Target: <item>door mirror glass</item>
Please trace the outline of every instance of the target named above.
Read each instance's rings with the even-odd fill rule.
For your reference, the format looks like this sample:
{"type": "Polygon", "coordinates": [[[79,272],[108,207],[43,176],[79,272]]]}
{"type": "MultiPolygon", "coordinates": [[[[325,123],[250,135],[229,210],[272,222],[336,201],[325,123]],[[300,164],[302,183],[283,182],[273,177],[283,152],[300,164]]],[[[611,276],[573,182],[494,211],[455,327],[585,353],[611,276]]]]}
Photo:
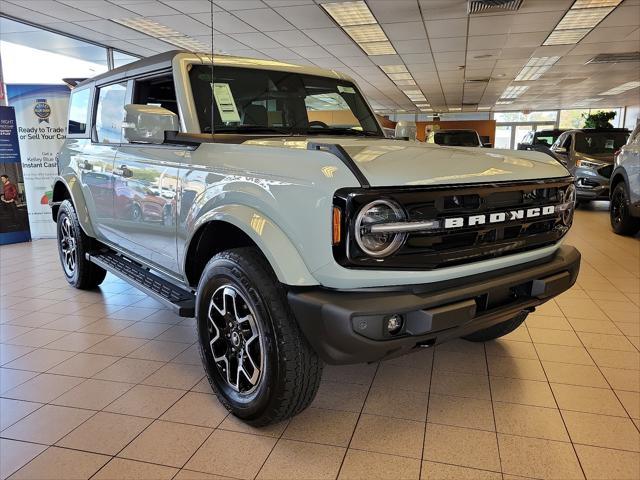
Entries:
{"type": "Polygon", "coordinates": [[[126,118],[123,124],[124,136],[126,140],[131,143],[139,143],[162,144],[165,139],[165,132],[170,131],[180,131],[179,120],[177,115],[169,110],[155,105],[129,104],[125,106],[126,118]]]}

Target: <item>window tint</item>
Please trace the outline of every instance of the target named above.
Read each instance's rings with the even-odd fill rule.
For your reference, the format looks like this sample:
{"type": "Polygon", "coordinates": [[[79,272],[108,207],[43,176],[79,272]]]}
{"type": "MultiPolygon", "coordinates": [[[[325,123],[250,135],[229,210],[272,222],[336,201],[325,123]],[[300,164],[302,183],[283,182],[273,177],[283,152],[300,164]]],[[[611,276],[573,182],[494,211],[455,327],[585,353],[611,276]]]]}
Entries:
{"type": "Polygon", "coordinates": [[[89,108],[90,88],[86,88],[81,90],[72,92],[70,99],[68,127],[68,134],[82,134],[86,133],[87,121],[89,108]]]}
{"type": "Polygon", "coordinates": [[[168,110],[178,115],[178,107],[172,74],[136,81],[134,87],[133,104],[152,105],[159,106],[168,110]]]}
{"type": "Polygon", "coordinates": [[[126,91],[126,83],[119,83],[100,88],[99,91],[95,125],[98,143],[120,143],[122,138],[122,125],[125,113],[124,106],[126,91]]]}

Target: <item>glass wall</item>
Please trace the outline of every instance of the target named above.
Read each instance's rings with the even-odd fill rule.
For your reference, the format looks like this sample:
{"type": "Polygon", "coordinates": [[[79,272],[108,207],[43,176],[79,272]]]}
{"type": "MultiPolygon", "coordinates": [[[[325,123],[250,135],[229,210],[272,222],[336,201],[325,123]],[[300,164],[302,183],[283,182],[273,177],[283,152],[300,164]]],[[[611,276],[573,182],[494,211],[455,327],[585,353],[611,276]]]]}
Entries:
{"type": "Polygon", "coordinates": [[[607,112],[612,111],[616,112],[616,117],[610,122],[615,128],[620,127],[623,121],[623,108],[602,108],[598,109],[583,109],[561,110],[559,120],[559,128],[563,129],[584,128],[584,120],[583,116],[600,112],[607,112]]]}

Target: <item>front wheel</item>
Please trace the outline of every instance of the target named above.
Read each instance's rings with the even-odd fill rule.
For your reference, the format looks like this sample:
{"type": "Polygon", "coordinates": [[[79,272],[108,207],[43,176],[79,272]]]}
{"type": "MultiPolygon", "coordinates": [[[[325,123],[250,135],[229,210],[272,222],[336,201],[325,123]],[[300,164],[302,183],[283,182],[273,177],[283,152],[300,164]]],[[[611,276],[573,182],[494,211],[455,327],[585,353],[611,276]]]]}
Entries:
{"type": "Polygon", "coordinates": [[[322,362],[302,334],[286,300],[285,292],[263,256],[255,248],[241,248],[219,253],[206,265],[198,286],[196,314],[201,357],[211,386],[223,405],[237,417],[254,426],[261,426],[282,421],[304,410],[315,397],[322,374],[322,362]]]}
{"type": "Polygon", "coordinates": [[[522,311],[512,318],[508,320],[463,337],[466,340],[474,342],[483,342],[499,338],[512,332],[524,322],[528,315],[528,311],[522,311]]]}
{"type": "Polygon", "coordinates": [[[640,219],[631,216],[629,209],[629,198],[626,187],[625,182],[620,182],[615,187],[611,195],[610,208],[610,222],[613,230],[616,234],[623,235],[635,235],[640,229],[640,219]]]}
{"type": "Polygon", "coordinates": [[[73,204],[68,200],[64,200],[59,208],[57,222],[57,235],[59,255],[64,274],[68,283],[78,289],[92,289],[101,284],[105,277],[107,272],[86,259],[85,254],[90,251],[94,240],[85,234],[80,225],[73,204]]]}

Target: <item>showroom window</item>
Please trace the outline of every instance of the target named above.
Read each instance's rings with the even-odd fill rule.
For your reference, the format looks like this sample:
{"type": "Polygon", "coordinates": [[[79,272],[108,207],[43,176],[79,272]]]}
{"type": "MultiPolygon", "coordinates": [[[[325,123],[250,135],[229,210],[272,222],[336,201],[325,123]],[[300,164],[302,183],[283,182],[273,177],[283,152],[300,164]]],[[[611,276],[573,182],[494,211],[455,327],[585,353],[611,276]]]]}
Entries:
{"type": "Polygon", "coordinates": [[[96,138],[99,143],[121,143],[122,124],[124,120],[124,105],[126,93],[126,83],[119,83],[106,86],[99,89],[99,92],[95,123],[96,127],[96,138]]]}
{"type": "Polygon", "coordinates": [[[87,122],[89,109],[90,93],[91,92],[90,88],[85,88],[78,91],[74,91],[71,95],[70,102],[68,128],[68,132],[70,135],[77,134],[85,134],[86,132],[87,122]]]}

